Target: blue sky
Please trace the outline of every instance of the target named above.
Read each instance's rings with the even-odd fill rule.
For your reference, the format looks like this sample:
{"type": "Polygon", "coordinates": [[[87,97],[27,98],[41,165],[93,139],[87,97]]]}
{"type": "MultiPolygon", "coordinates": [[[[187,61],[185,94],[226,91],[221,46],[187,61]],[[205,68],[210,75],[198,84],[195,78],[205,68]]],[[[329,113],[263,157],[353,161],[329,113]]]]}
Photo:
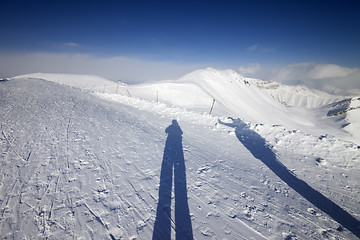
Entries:
{"type": "Polygon", "coordinates": [[[150,63],[170,63],[181,66],[209,66],[223,68],[236,68],[253,62],[263,66],[282,66],[291,64],[308,62],[326,64],[335,64],[343,67],[356,68],[360,66],[360,18],[358,1],[210,1],[138,1],[134,0],[104,1],[13,1],[1,2],[0,27],[0,53],[7,56],[41,53],[66,55],[81,54],[95,58],[108,59],[120,57],[150,63]]]}

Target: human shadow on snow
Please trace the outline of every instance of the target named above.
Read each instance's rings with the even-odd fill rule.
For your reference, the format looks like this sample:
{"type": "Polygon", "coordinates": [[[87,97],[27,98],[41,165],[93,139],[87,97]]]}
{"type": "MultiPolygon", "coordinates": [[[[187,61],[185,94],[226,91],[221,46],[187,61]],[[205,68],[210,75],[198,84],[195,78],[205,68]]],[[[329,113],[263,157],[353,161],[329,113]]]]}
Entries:
{"type": "Polygon", "coordinates": [[[253,130],[249,129],[248,125],[239,119],[233,120],[233,123],[225,123],[219,120],[219,123],[231,127],[235,128],[236,135],[239,140],[252,154],[256,158],[260,160],[282,180],[288,185],[308,201],[331,217],[333,219],[346,228],[359,238],[360,236],[360,222],[332,201],[314,189],[305,182],[297,177],[279,161],[271,148],[262,137],[253,130]]]}
{"type": "Polygon", "coordinates": [[[159,197],[153,233],[153,239],[171,239],[171,226],[175,224],[176,239],[193,239],[193,235],[187,196],[186,173],[182,142],[182,131],[176,120],[172,120],[172,124],[167,127],[165,131],[168,135],[165,146],[160,177],[159,197]],[[175,210],[175,222],[171,218],[171,197],[173,176],[174,175],[175,210]]]}

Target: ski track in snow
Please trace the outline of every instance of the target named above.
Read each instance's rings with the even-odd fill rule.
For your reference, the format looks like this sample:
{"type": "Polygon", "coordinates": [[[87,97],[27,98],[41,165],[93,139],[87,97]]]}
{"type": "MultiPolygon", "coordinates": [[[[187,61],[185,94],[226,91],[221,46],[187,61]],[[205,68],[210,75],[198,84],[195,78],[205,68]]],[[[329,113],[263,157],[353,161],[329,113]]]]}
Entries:
{"type": "MultiPolygon", "coordinates": [[[[40,80],[13,80],[0,83],[1,125],[0,147],[1,151],[0,186],[0,239],[23,239],[27,238],[50,239],[150,239],[153,233],[157,205],[161,166],[166,138],[165,130],[176,118],[183,132],[183,149],[186,168],[187,193],[194,239],[357,239],[348,230],[340,227],[338,223],[303,198],[280,179],[241,144],[235,136],[235,129],[219,124],[218,118],[158,103],[112,94],[89,93],[40,80]]],[[[277,159],[300,178],[359,220],[360,178],[359,169],[360,153],[357,145],[328,136],[316,136],[275,125],[248,123],[250,129],[264,137],[276,153],[277,159]]],[[[225,122],[230,122],[228,118],[220,118],[225,122]]],[[[173,198],[171,210],[175,208],[173,198]]]]}

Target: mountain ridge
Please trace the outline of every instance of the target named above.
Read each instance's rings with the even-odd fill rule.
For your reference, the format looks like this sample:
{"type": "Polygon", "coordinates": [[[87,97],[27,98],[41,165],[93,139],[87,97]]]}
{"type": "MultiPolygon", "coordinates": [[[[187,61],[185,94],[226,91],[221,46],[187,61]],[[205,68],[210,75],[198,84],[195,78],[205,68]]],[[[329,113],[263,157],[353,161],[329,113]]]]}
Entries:
{"type": "MultiPolygon", "coordinates": [[[[289,86],[273,82],[268,82],[257,79],[243,77],[233,70],[219,70],[211,68],[207,68],[194,71],[176,80],[163,81],[133,85],[128,85],[121,82],[114,82],[95,76],[83,75],[51,74],[31,74],[14,77],[14,79],[25,78],[39,78],[79,88],[84,90],[103,93],[118,94],[142,99],[153,102],[160,102],[194,111],[205,113],[209,111],[214,100],[212,115],[220,117],[224,116],[239,117],[247,121],[258,123],[279,124],[289,129],[298,129],[319,135],[329,132],[338,136],[348,138],[343,130],[347,130],[356,139],[360,139],[360,135],[348,123],[357,127],[357,120],[353,113],[340,117],[329,117],[328,112],[333,111],[331,104],[342,101],[344,97],[332,95],[302,86],[289,86]],[[338,122],[338,127],[328,127],[335,126],[332,122],[338,122]],[[348,126],[342,130],[341,126],[348,126]]],[[[351,112],[359,112],[358,108],[351,112]]]]}

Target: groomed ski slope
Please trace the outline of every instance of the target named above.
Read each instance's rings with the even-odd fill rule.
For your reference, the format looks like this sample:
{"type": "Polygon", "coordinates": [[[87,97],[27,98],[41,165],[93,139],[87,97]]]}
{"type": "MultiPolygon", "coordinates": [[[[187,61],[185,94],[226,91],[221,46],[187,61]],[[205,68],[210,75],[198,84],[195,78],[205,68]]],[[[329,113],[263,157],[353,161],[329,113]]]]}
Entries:
{"type": "MultiPolygon", "coordinates": [[[[266,122],[262,124],[223,117],[210,116],[181,107],[172,107],[164,103],[157,103],[117,94],[91,93],[37,79],[18,79],[0,82],[1,108],[0,231],[2,239],[40,238],[59,239],[150,239],[161,232],[153,232],[158,209],[160,181],[162,166],[168,143],[165,129],[177,121],[183,133],[179,149],[185,162],[186,190],[191,226],[191,233],[195,239],[356,239],[357,231],[350,225],[340,226],[347,221],[335,219],[323,211],[320,203],[310,202],[307,196],[295,187],[291,188],[284,177],[266,164],[272,158],[284,165],[285,171],[296,177],[294,182],[306,184],[324,197],[325,202],[332,202],[343,210],[342,214],[360,220],[359,205],[359,147],[354,143],[342,140],[332,135],[319,135],[266,122]],[[264,157],[253,152],[265,152],[271,151],[264,157]]],[[[175,214],[182,212],[175,207],[176,196],[173,189],[171,201],[171,235],[175,238],[175,214]]]]}

